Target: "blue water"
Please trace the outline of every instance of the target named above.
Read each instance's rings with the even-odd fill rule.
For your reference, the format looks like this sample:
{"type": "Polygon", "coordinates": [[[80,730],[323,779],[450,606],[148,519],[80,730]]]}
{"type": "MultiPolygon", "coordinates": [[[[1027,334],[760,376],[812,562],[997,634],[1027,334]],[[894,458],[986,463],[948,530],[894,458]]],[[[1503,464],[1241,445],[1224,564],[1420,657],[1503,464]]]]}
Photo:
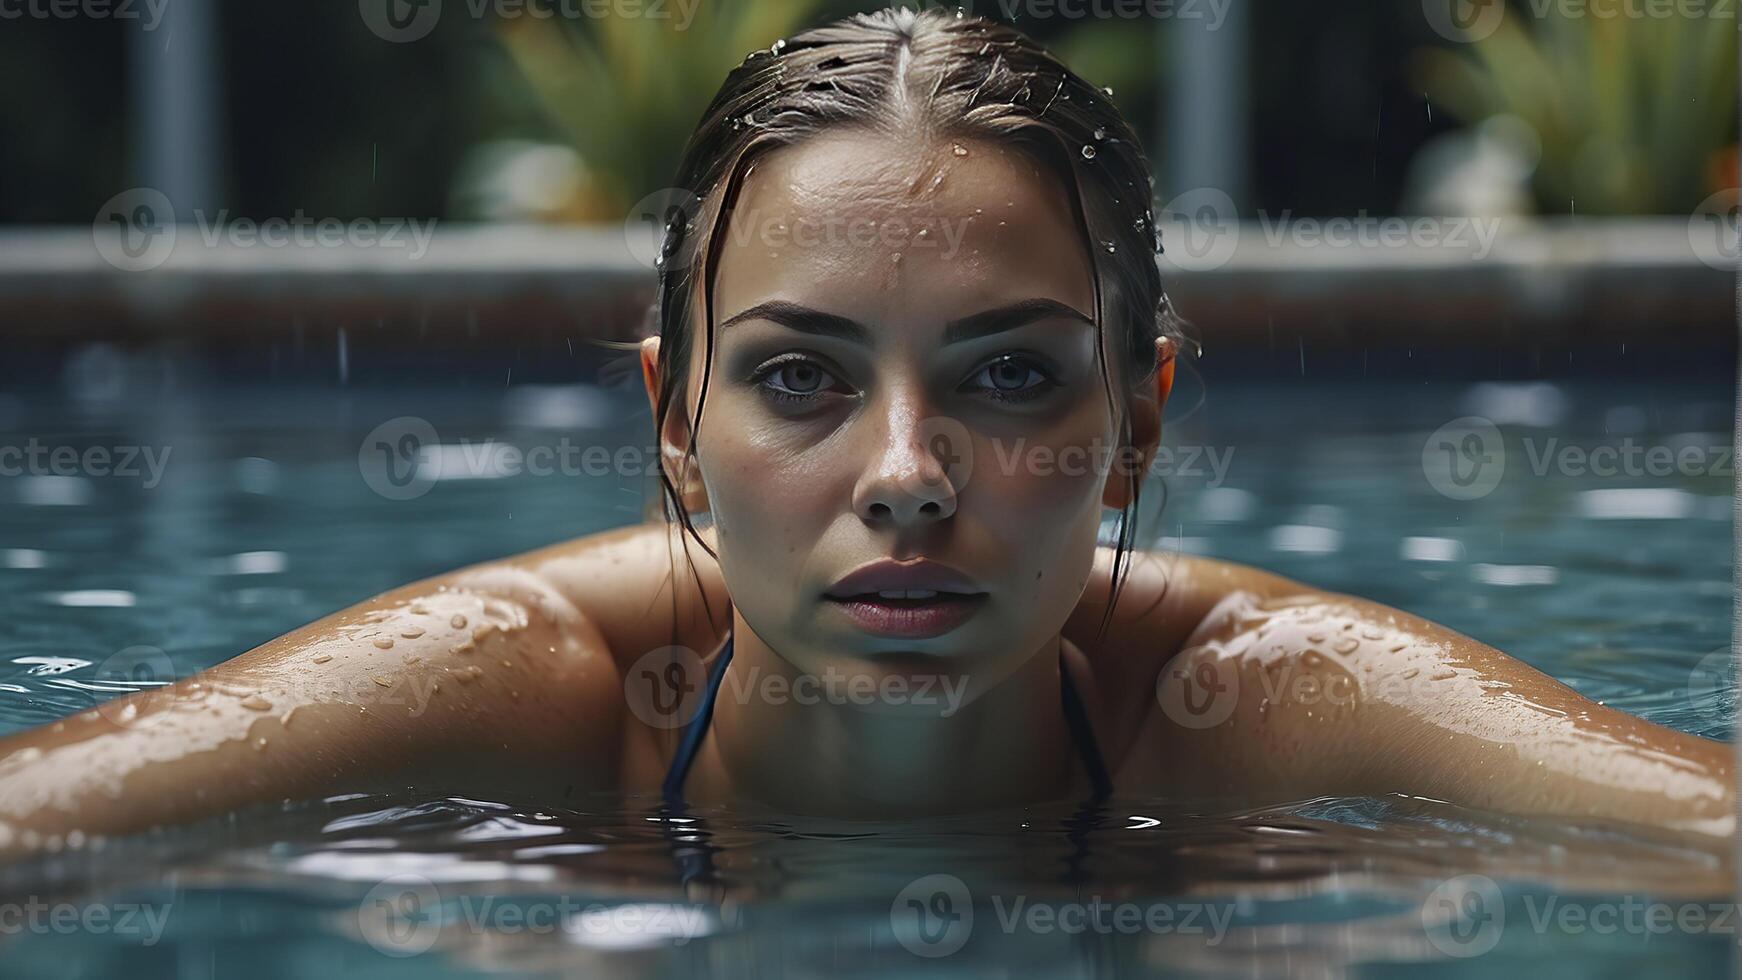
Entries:
{"type": "MultiPolygon", "coordinates": [[[[1587,976],[1717,972],[1727,960],[1736,927],[1599,930],[1566,913],[1659,903],[1678,909],[1729,900],[1729,862],[1714,852],[1592,827],[1524,821],[1414,800],[1325,800],[1237,814],[1196,812],[1166,800],[1118,799],[1100,814],[1044,809],[896,825],[796,821],[775,813],[700,811],[675,822],[639,800],[501,801],[351,797],[298,803],[0,870],[0,976],[602,975],[1097,975],[1306,973],[1587,976]],[[8,928],[3,910],[32,898],[78,910],[134,911],[133,927],[8,928]],[[1146,923],[1135,930],[1057,926],[1096,901],[1146,923]],[[162,914],[162,933],[141,931],[147,909],[162,914]]],[[[1731,623],[1731,394],[1728,384],[1339,384],[1182,383],[1165,440],[1177,453],[1157,531],[1165,546],[1251,562],[1326,588],[1361,593],[1447,624],[1513,654],[1597,699],[1681,730],[1727,739],[1736,697],[1725,670],[1731,623]],[[1497,423],[1507,470],[1490,493],[1464,500],[1436,491],[1422,457],[1430,432],[1472,414],[1497,423]],[[1598,475],[1540,457],[1629,443],[1700,451],[1692,472],[1598,475]]],[[[99,351],[63,376],[0,396],[0,446],[145,447],[168,455],[160,477],[41,472],[0,479],[0,734],[87,709],[138,679],[190,673],[373,593],[434,572],[641,519],[647,484],[638,474],[505,474],[485,463],[402,501],[372,491],[358,454],[366,433],[396,416],[427,420],[463,467],[467,444],[641,446],[647,436],[640,393],[578,384],[468,389],[332,385],[245,390],[216,378],[174,377],[99,351]]]]}

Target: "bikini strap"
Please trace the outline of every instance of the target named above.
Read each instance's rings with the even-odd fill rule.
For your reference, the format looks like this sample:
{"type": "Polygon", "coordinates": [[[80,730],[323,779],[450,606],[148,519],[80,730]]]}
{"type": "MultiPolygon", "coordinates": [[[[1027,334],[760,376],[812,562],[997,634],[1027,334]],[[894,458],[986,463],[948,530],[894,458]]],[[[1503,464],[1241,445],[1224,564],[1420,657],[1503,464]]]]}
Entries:
{"type": "Polygon", "coordinates": [[[709,672],[707,684],[695,713],[688,723],[682,739],[662,786],[662,794],[669,805],[681,807],[685,780],[710,725],[718,691],[733,653],[733,638],[729,635],[709,672]]]}
{"type": "Polygon", "coordinates": [[[1062,707],[1073,741],[1077,748],[1090,778],[1093,791],[1093,800],[1098,801],[1111,795],[1112,783],[1101,753],[1089,718],[1076,689],[1071,673],[1061,658],[1060,668],[1062,707]]]}

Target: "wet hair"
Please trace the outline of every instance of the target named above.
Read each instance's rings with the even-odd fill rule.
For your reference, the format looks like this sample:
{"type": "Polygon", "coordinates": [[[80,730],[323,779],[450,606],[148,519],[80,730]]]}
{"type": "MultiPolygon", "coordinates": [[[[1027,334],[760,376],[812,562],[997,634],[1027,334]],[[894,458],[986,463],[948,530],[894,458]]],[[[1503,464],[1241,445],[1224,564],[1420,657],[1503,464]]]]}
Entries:
{"type": "MultiPolygon", "coordinates": [[[[987,19],[930,9],[895,8],[855,15],[753,52],[728,74],[684,149],[674,186],[684,203],[667,214],[659,259],[659,290],[654,316],[662,346],[655,433],[663,433],[670,411],[682,407],[693,353],[692,305],[699,294],[710,351],[714,341],[713,276],[742,179],[759,156],[832,129],[864,129],[902,138],[961,139],[993,143],[1024,151],[1064,182],[1094,275],[1094,320],[1104,333],[1096,355],[1112,403],[1115,373],[1129,392],[1155,373],[1154,342],[1163,335],[1184,339],[1183,325],[1167,299],[1155,258],[1161,247],[1152,209],[1154,179],[1136,135],[1114,106],[1111,91],[1094,88],[1020,31],[987,19]],[[1105,360],[1110,347],[1121,360],[1111,371],[1105,360]]],[[[1129,565],[1142,472],[1132,472],[1130,501],[1117,523],[1111,592],[1101,627],[1106,630],[1129,565]]],[[[669,474],[660,471],[667,520],[675,519],[706,550],[669,474]]],[[[704,365],[695,411],[686,415],[692,460],[712,365],[704,365]]],[[[1115,403],[1113,417],[1123,419],[1121,446],[1130,442],[1129,418],[1115,403]]]]}

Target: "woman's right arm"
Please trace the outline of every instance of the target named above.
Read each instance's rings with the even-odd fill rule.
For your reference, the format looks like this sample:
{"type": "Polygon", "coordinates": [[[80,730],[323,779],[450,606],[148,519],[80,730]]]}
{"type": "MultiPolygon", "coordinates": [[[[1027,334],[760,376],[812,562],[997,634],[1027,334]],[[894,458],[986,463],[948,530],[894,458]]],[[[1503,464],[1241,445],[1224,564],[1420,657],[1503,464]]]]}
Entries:
{"type": "Polygon", "coordinates": [[[644,526],[598,535],[410,584],[329,616],[180,682],[129,696],[0,741],[0,854],[55,849],[95,838],[197,819],[256,803],[335,794],[406,789],[545,794],[553,798],[616,786],[625,725],[618,658],[674,642],[708,642],[694,627],[672,640],[673,610],[699,607],[689,583],[680,583],[674,607],[665,528],[644,526]]]}

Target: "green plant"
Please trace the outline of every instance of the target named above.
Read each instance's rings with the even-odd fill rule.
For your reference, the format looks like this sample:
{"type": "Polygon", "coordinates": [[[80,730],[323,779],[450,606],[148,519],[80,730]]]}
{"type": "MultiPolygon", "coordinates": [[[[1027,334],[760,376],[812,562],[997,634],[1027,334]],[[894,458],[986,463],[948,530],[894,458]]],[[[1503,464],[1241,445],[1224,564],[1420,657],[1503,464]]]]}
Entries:
{"type": "Polygon", "coordinates": [[[714,2],[695,4],[693,23],[670,19],[609,17],[592,20],[523,17],[500,21],[495,34],[525,82],[525,89],[557,139],[578,151],[591,183],[587,207],[574,218],[620,220],[634,201],[670,182],[685,140],[723,77],[751,51],[808,24],[817,0],[784,0],[780,3],[714,2]]]}
{"type": "Polygon", "coordinates": [[[1539,204],[1546,211],[1586,213],[1686,213],[1713,189],[1702,176],[1713,156],[1736,141],[1737,34],[1732,20],[1701,17],[1544,16],[1526,28],[1530,7],[1515,6],[1492,34],[1473,43],[1423,50],[1415,57],[1415,79],[1434,105],[1445,107],[1469,124],[1499,114],[1515,115],[1533,126],[1542,146],[1534,182],[1539,204]]]}

